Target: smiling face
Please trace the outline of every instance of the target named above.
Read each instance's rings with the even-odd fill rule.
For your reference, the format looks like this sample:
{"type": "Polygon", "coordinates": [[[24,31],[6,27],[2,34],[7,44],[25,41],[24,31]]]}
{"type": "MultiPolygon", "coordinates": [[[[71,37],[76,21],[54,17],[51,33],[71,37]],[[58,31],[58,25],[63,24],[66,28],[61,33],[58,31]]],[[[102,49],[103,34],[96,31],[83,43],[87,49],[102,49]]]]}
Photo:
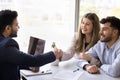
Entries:
{"type": "Polygon", "coordinates": [[[87,18],[83,18],[81,24],[81,30],[83,34],[91,34],[93,29],[93,26],[92,21],[87,18]]]}
{"type": "Polygon", "coordinates": [[[114,33],[114,28],[113,30],[111,26],[110,28],[111,24],[108,22],[106,23],[101,25],[102,27],[99,33],[100,33],[100,40],[103,42],[108,42],[112,41],[112,40],[114,33]]]}

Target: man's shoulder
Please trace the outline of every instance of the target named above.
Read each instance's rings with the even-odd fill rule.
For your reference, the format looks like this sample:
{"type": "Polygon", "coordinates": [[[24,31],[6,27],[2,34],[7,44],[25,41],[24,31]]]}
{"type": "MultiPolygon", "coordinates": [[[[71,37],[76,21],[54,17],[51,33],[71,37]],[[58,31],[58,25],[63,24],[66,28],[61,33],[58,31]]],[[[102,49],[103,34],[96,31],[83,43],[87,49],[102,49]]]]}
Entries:
{"type": "Polygon", "coordinates": [[[6,44],[7,42],[8,44],[9,38],[6,38],[0,37],[0,46],[5,46],[6,44]]]}
{"type": "Polygon", "coordinates": [[[96,44],[99,45],[105,45],[106,43],[99,40],[98,41],[96,44]]]}
{"type": "Polygon", "coordinates": [[[9,47],[10,46],[14,46],[18,47],[18,43],[13,39],[11,38],[4,38],[0,40],[0,46],[5,46],[9,47]]]}
{"type": "Polygon", "coordinates": [[[9,38],[6,44],[8,46],[13,46],[18,47],[18,43],[14,40],[15,39],[9,38]]]}

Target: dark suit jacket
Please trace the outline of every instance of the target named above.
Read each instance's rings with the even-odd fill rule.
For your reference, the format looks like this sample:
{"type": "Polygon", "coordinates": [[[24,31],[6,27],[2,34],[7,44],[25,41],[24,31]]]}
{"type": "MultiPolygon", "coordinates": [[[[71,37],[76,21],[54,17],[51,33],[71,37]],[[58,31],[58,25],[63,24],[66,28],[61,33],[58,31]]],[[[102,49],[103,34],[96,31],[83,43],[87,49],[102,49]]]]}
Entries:
{"type": "Polygon", "coordinates": [[[19,47],[18,43],[14,40],[10,38],[6,38],[2,35],[0,35],[0,80],[19,80],[18,73],[19,75],[19,66],[21,65],[25,66],[29,66],[36,67],[41,66],[48,63],[53,61],[55,60],[55,56],[53,52],[52,51],[48,52],[48,54],[31,55],[25,53],[21,51],[19,51],[19,47]]]}

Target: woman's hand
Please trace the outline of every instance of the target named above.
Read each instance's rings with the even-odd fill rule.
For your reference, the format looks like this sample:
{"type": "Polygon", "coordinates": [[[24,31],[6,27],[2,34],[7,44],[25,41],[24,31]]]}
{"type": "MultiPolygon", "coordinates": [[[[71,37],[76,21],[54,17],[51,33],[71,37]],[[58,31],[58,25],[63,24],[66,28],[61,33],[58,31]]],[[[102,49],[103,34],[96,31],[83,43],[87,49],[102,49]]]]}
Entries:
{"type": "Polygon", "coordinates": [[[79,59],[84,59],[88,61],[91,61],[91,58],[88,54],[84,53],[80,53],[79,55],[79,59]]]}
{"type": "Polygon", "coordinates": [[[63,53],[61,49],[54,48],[54,53],[56,57],[56,59],[57,59],[61,60],[63,53]]]}

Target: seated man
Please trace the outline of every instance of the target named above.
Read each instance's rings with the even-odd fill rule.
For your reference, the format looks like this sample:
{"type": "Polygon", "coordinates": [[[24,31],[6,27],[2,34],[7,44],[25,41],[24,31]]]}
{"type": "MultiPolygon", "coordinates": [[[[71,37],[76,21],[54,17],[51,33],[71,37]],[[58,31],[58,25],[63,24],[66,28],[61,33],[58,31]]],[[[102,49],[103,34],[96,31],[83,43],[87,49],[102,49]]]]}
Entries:
{"type": "Polygon", "coordinates": [[[77,65],[80,67],[81,67],[90,73],[97,73],[99,70],[97,66],[95,65],[90,65],[88,62],[92,60],[92,58],[99,59],[101,63],[100,69],[107,74],[113,77],[117,77],[120,76],[120,70],[119,72],[120,68],[120,35],[119,37],[120,33],[120,20],[117,18],[113,16],[109,16],[111,17],[104,18],[99,22],[102,24],[102,28],[100,32],[99,31],[100,35],[100,41],[98,41],[96,45],[91,48],[89,48],[91,49],[87,51],[85,55],[85,53],[81,53],[79,56],[80,59],[77,65]],[[87,57],[87,58],[84,56],[88,55],[89,55],[89,59],[88,56],[87,57]]]}
{"type": "Polygon", "coordinates": [[[3,10],[1,11],[0,12],[0,65],[1,63],[0,70],[1,68],[0,79],[3,80],[20,80],[19,77],[20,72],[19,69],[20,66],[24,66],[37,67],[42,66],[48,63],[55,61],[57,59],[58,59],[63,55],[58,53],[61,53],[56,50],[47,52],[45,54],[31,55],[30,55],[19,50],[19,46],[17,42],[13,39],[11,38],[16,37],[17,37],[17,33],[19,28],[17,17],[18,15],[16,11],[8,10],[3,10]]]}

